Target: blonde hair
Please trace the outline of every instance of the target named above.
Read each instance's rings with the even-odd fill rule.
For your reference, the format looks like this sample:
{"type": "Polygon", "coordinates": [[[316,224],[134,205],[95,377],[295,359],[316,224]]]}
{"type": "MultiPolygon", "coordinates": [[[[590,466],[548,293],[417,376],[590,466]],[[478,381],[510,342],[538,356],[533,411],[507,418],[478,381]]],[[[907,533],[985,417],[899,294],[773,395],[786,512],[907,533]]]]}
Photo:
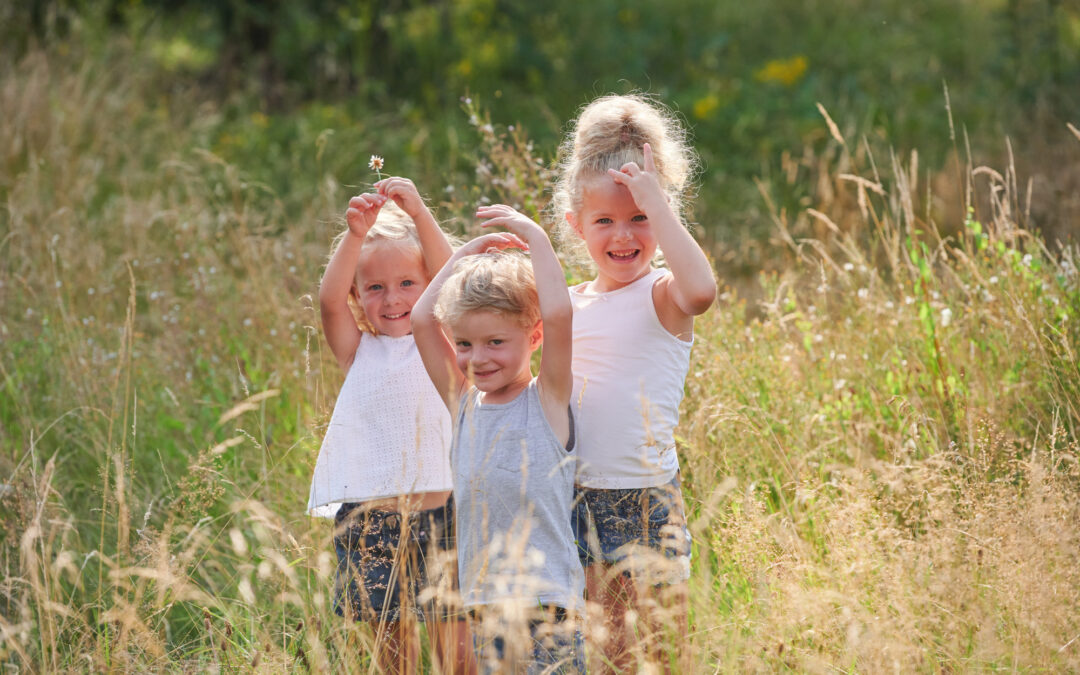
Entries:
{"type": "Polygon", "coordinates": [[[445,325],[452,325],[468,312],[477,311],[490,311],[512,318],[523,327],[532,327],[540,318],[539,301],[531,262],[522,253],[507,251],[496,251],[466,257],[456,263],[453,273],[440,290],[435,309],[436,319],[445,325]]]}
{"type": "Polygon", "coordinates": [[[630,161],[644,166],[643,145],[649,142],[661,187],[669,197],[672,208],[680,220],[698,165],[698,157],[688,143],[688,132],[672,111],[653,98],[637,94],[603,96],[586,105],[570,128],[559,152],[558,177],[555,184],[549,219],[562,247],[583,248],[583,243],[564,218],[567,212],[577,213],[581,208],[584,183],[596,177],[606,175],[609,168],[617,170],[630,161]]]}
{"type": "MultiPolygon", "coordinates": [[[[414,250],[417,257],[422,261],[422,246],[415,224],[409,216],[392,201],[388,201],[381,209],[375,222],[366,234],[363,246],[365,247],[384,242],[414,250]]],[[[359,290],[361,283],[359,263],[354,273],[353,283],[349,293],[348,303],[356,319],[358,326],[362,331],[374,334],[375,330],[366,316],[359,298],[359,290]]],[[[347,228],[336,236],[332,243],[330,258],[336,253],[349,233],[347,228]]]]}

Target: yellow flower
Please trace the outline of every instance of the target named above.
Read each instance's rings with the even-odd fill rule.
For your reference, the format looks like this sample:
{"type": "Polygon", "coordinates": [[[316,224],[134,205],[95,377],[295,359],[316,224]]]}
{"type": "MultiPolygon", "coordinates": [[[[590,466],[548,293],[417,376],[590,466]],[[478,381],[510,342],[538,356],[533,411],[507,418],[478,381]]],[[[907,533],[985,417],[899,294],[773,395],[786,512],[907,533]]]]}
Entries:
{"type": "Polygon", "coordinates": [[[755,79],[762,82],[775,82],[787,86],[791,86],[802,78],[808,68],[808,62],[805,56],[799,55],[790,59],[769,61],[761,68],[754,73],[755,79]]]}
{"type": "Polygon", "coordinates": [[[720,102],[719,98],[716,94],[710,93],[694,102],[693,109],[694,116],[699,119],[706,119],[711,118],[716,111],[720,106],[720,102]]]}

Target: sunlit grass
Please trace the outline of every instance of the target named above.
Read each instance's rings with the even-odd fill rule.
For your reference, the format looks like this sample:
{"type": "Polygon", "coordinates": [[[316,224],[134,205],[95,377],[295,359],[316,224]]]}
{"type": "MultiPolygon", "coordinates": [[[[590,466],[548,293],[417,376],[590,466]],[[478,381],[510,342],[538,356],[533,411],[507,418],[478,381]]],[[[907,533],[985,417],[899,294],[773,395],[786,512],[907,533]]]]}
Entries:
{"type": "MultiPolygon", "coordinates": [[[[323,344],[311,298],[353,176],[334,173],[297,181],[296,194],[276,194],[215,150],[209,106],[155,103],[152,71],[34,54],[0,77],[0,482],[0,661],[31,670],[372,670],[373,632],[335,618],[330,607],[334,561],[328,525],[303,514],[311,467],[341,376],[323,344]],[[306,204],[300,217],[287,217],[285,204],[306,204]]],[[[1050,254],[1038,237],[1016,226],[1025,201],[1011,166],[934,178],[967,182],[950,190],[973,209],[962,232],[944,239],[935,233],[937,204],[911,158],[875,158],[849,149],[839,136],[817,163],[814,211],[773,214],[783,272],[763,276],[764,300],[749,306],[731,289],[699,323],[680,431],[684,486],[695,540],[690,635],[670,637],[693,651],[694,671],[1080,669],[1080,469],[1078,465],[1080,297],[1076,250],[1050,254]]],[[[483,195],[540,212],[544,175],[522,129],[506,133],[480,114],[478,188],[443,194],[442,217],[461,216],[483,195]]]]}

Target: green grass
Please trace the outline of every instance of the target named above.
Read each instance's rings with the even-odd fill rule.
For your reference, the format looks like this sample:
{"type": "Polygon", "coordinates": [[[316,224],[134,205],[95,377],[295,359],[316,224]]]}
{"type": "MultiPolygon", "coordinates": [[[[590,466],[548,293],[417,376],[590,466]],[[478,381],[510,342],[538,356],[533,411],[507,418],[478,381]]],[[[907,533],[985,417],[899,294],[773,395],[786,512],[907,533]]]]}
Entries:
{"type": "MultiPolygon", "coordinates": [[[[390,167],[418,132],[387,118],[368,119],[362,135],[338,109],[313,107],[289,118],[300,141],[283,139],[288,120],[222,122],[223,112],[192,87],[183,97],[162,97],[156,71],[138,59],[86,58],[51,50],[32,54],[0,74],[0,474],[0,662],[28,670],[370,669],[371,631],[337,621],[329,609],[333,563],[328,526],[303,514],[310,472],[342,376],[322,340],[314,294],[342,206],[369,176],[362,136],[378,132],[390,167]],[[247,135],[242,153],[225,141],[239,129],[247,135]]],[[[998,174],[923,173],[912,157],[870,155],[856,138],[831,134],[824,123],[792,177],[762,182],[765,197],[793,188],[810,195],[810,209],[765,208],[776,241],[748,244],[776,270],[762,275],[760,302],[727,287],[716,308],[700,319],[680,431],[685,491],[696,545],[691,589],[694,671],[1069,670],[1080,669],[1080,435],[1080,285],[1075,248],[1050,253],[1038,236],[1018,227],[1026,203],[1025,180],[1008,164],[998,174]],[[955,234],[938,236],[938,215],[951,209],[962,214],[955,234]]],[[[546,178],[523,130],[485,129],[482,109],[474,136],[458,142],[492,168],[450,193],[427,181],[444,219],[461,218],[482,194],[538,211],[546,178]]]]}

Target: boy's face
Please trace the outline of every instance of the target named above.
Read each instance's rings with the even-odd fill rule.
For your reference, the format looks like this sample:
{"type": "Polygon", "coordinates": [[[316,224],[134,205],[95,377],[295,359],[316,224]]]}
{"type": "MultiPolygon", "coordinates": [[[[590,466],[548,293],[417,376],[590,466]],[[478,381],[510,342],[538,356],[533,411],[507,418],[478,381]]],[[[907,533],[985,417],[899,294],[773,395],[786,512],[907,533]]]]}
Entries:
{"type": "Polygon", "coordinates": [[[360,303],[367,318],[378,334],[394,337],[401,337],[411,333],[410,317],[413,306],[428,284],[427,274],[420,254],[411,246],[389,242],[373,242],[363,247],[357,267],[356,280],[360,303]]]}
{"type": "Polygon", "coordinates": [[[478,310],[466,313],[450,326],[458,366],[481,392],[486,394],[485,400],[494,403],[510,401],[526,387],[531,380],[530,355],[542,343],[542,328],[539,322],[532,328],[523,327],[515,317],[491,311],[478,310]]]}

